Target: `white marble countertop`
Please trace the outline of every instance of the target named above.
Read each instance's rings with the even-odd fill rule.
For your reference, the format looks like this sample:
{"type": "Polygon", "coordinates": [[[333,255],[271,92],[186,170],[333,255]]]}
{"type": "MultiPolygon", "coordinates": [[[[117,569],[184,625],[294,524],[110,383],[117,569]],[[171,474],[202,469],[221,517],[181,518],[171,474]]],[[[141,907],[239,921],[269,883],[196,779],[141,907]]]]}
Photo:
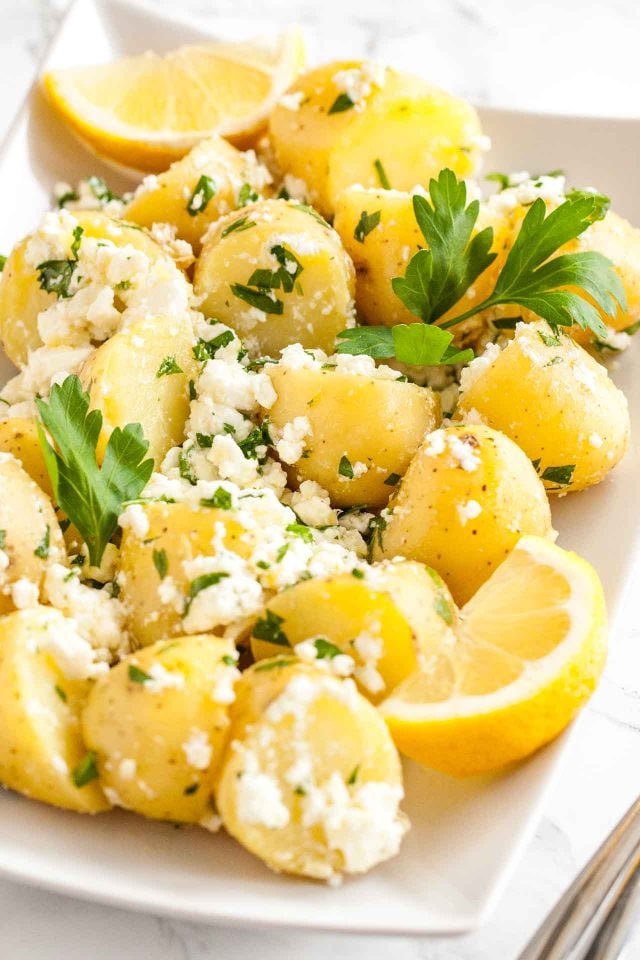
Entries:
{"type": "MultiPolygon", "coordinates": [[[[635,585],[613,641],[612,655],[604,682],[584,715],[533,841],[526,853],[493,920],[479,933],[460,939],[386,939],[228,930],[160,919],[89,904],[0,880],[0,959],[17,960],[131,960],[242,960],[255,954],[266,960],[289,958],[349,960],[360,956],[380,960],[392,951],[396,960],[513,960],[540,920],[613,824],[640,791],[640,623],[640,589],[635,585]]],[[[310,0],[183,0],[182,5],[200,16],[212,13],[263,20],[268,10],[282,24],[296,17],[304,24],[335,22],[337,53],[359,49],[388,60],[420,64],[423,73],[453,91],[488,103],[583,113],[633,115],[640,111],[640,87],[636,51],[640,33],[640,14],[635,0],[539,0],[535,5],[514,0],[442,0],[310,0]]],[[[64,6],[59,0],[0,0],[2,30],[0,34],[0,137],[4,135],[64,6]]],[[[625,950],[625,960],[640,957],[640,933],[625,950]]]]}

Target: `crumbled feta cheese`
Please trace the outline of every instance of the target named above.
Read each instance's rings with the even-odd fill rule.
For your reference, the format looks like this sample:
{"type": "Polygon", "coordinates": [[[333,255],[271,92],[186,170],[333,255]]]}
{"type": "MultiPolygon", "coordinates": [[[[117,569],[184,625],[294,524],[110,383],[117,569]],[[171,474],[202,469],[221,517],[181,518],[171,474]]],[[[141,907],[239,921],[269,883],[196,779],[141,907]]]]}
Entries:
{"type": "Polygon", "coordinates": [[[134,778],[137,772],[137,763],[135,759],[123,758],[120,762],[118,768],[118,774],[121,779],[126,780],[130,780],[134,778]]]}
{"type": "Polygon", "coordinates": [[[307,417],[299,416],[292,421],[284,425],[280,438],[275,444],[275,448],[280,458],[284,463],[293,464],[300,460],[304,451],[306,438],[313,435],[312,427],[307,417]]]}
{"type": "Polygon", "coordinates": [[[337,71],[332,78],[337,89],[343,91],[352,102],[355,110],[360,111],[366,107],[366,100],[370,95],[374,87],[382,87],[385,82],[386,70],[382,65],[367,61],[360,66],[337,71]]]}
{"type": "Polygon", "coordinates": [[[26,577],[22,577],[12,583],[10,589],[12,601],[17,609],[24,609],[37,606],[39,598],[39,591],[38,586],[26,577]]]}
{"type": "Polygon", "coordinates": [[[129,504],[118,518],[118,525],[123,529],[129,529],[139,539],[144,539],[147,535],[149,531],[149,522],[147,514],[142,504],[129,504]]]}
{"type": "Polygon", "coordinates": [[[205,770],[210,766],[212,755],[212,747],[210,743],[208,735],[205,731],[193,727],[188,740],[183,743],[182,748],[187,760],[187,764],[197,770],[205,770]]]}
{"type": "Polygon", "coordinates": [[[482,511],[481,505],[475,500],[471,499],[465,503],[457,505],[457,512],[462,526],[466,526],[468,520],[477,518],[482,511]]]}
{"type": "Polygon", "coordinates": [[[146,691],[153,693],[158,693],[166,689],[182,689],[185,685],[185,677],[183,673],[178,671],[169,671],[161,663],[156,663],[149,667],[147,672],[151,679],[144,682],[143,686],[146,691]]]}
{"type": "Polygon", "coordinates": [[[483,353],[472,360],[461,372],[460,387],[461,394],[467,391],[484,373],[493,363],[501,353],[500,347],[494,343],[488,343],[483,353]]]}
{"type": "Polygon", "coordinates": [[[248,749],[238,741],[234,741],[231,748],[243,758],[243,768],[236,782],[236,813],[241,822],[265,826],[270,829],[281,829],[289,823],[290,813],[283,799],[282,791],[275,777],[261,771],[259,759],[254,751],[248,749]]]}
{"type": "Polygon", "coordinates": [[[595,448],[599,448],[603,446],[604,441],[601,435],[596,432],[592,432],[589,437],[589,442],[591,446],[595,448]]]}
{"type": "Polygon", "coordinates": [[[296,91],[296,92],[284,94],[277,103],[284,108],[296,112],[298,111],[305,96],[303,91],[296,91]]]}

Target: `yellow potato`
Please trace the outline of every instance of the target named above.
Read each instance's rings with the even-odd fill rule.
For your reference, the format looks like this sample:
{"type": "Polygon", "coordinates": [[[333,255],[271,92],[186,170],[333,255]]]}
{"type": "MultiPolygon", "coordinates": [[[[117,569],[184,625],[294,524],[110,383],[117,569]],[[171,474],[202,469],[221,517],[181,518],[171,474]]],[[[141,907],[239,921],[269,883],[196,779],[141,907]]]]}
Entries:
{"type": "Polygon", "coordinates": [[[265,167],[258,163],[253,152],[243,153],[221,138],[213,137],[198,144],[183,158],[172,164],[167,171],[145,181],[124,210],[126,219],[149,228],[155,223],[167,223],[177,226],[177,236],[191,244],[195,254],[199,253],[202,238],[211,224],[232,210],[261,197],[271,178],[265,167]]]}
{"type": "Polygon", "coordinates": [[[598,482],[621,460],[627,448],[630,430],[628,406],[625,396],[615,387],[605,368],[562,332],[555,333],[544,321],[518,326],[514,337],[501,352],[491,347],[492,360],[487,366],[483,357],[478,360],[479,373],[471,366],[463,377],[463,385],[467,383],[456,411],[456,417],[478,416],[491,427],[500,430],[518,444],[535,464],[547,490],[563,493],[579,490],[598,482]]]}
{"type": "MultiPolygon", "coordinates": [[[[7,355],[17,365],[25,364],[30,350],[43,346],[37,324],[38,314],[56,302],[56,295],[40,289],[37,270],[26,261],[25,256],[30,236],[19,242],[10,255],[0,277],[0,339],[7,355]]],[[[130,244],[154,260],[166,257],[160,247],[141,229],[113,219],[98,211],[74,211],[73,217],[82,228],[84,237],[109,240],[119,246],[130,244]]]]}
{"type": "Polygon", "coordinates": [[[115,427],[123,427],[130,423],[140,423],[145,437],[149,442],[148,456],[153,458],[158,470],[167,451],[183,441],[185,423],[189,413],[189,381],[195,379],[198,366],[193,355],[194,336],[190,319],[186,316],[173,318],[166,316],[140,321],[121,331],[100,346],[84,364],[80,374],[81,381],[90,394],[90,408],[101,410],[104,419],[99,451],[101,457],[110,434],[115,427]],[[135,371],[135,382],[131,383],[131,371],[135,371]]]}
{"type": "MultiPolygon", "coordinates": [[[[123,531],[118,579],[130,629],[139,644],[146,646],[162,638],[175,636],[187,632],[183,620],[190,607],[190,579],[182,565],[198,556],[214,557],[216,552],[215,541],[221,523],[225,529],[224,547],[245,556],[249,548],[241,538],[242,528],[223,510],[209,508],[195,509],[186,503],[151,502],[138,509],[143,510],[149,528],[139,533],[129,527],[123,531]],[[167,571],[162,576],[164,563],[167,571]]],[[[206,630],[213,629],[219,624],[212,623],[206,630]]]]}
{"type": "Polygon", "coordinates": [[[0,452],[11,454],[20,462],[24,470],[49,498],[53,499],[53,491],[48,473],[44,461],[39,441],[36,423],[35,419],[13,417],[0,422],[0,452]]]}
{"type": "Polygon", "coordinates": [[[0,783],[35,799],[78,812],[96,813],[110,808],[95,777],[87,780],[91,773],[91,760],[80,732],[80,713],[91,686],[91,681],[70,679],[64,674],[50,653],[59,643],[70,622],[56,610],[41,606],[14,612],[0,619],[0,729],[0,783]]]}
{"type": "Polygon", "coordinates": [[[0,533],[2,569],[0,573],[0,613],[7,613],[20,604],[20,595],[35,588],[37,594],[48,565],[56,562],[67,562],[63,537],[52,504],[42,490],[26,472],[17,461],[7,454],[1,454],[0,459],[0,533]],[[17,591],[18,603],[14,602],[12,591],[17,591]]]}
{"type": "Polygon", "coordinates": [[[326,217],[334,214],[341,191],[354,184],[370,187],[390,186],[398,190],[410,190],[417,184],[425,185],[444,168],[449,167],[460,177],[471,176],[477,168],[482,146],[480,125],[476,112],[471,105],[436,88],[417,77],[387,68],[382,72],[363,62],[351,61],[330,63],[303,74],[290,88],[287,95],[273,110],[270,121],[270,135],[277,161],[282,170],[304,181],[311,201],[326,217]],[[345,88],[352,80],[360,90],[354,107],[337,111],[333,105],[345,104],[345,88]]]}
{"type": "MultiPolygon", "coordinates": [[[[356,268],[356,306],[360,320],[369,324],[391,326],[401,323],[419,322],[419,318],[410,312],[392,290],[392,278],[404,276],[408,263],[412,256],[427,245],[415,219],[412,194],[395,190],[364,189],[360,186],[352,186],[342,192],[337,200],[334,226],[356,268]]],[[[482,302],[491,292],[504,259],[503,247],[504,241],[500,220],[490,220],[486,210],[480,213],[477,226],[478,231],[491,224],[494,228],[493,251],[499,254],[493,264],[478,277],[464,298],[442,317],[442,321],[461,313],[482,302]]],[[[451,329],[460,343],[472,326],[472,321],[468,321],[451,329]]]]}
{"type": "Polygon", "coordinates": [[[340,653],[352,658],[353,664],[343,661],[345,672],[352,673],[363,695],[375,703],[422,665],[426,665],[434,644],[449,633],[455,618],[454,604],[439,576],[421,564],[409,561],[380,564],[367,570],[328,578],[302,581],[273,597],[253,628],[251,646],[254,659],[261,660],[292,649],[297,650],[299,644],[321,638],[315,645],[315,659],[331,661],[340,653]]]}
{"type": "Polygon", "coordinates": [[[96,754],[101,784],[113,803],[152,818],[185,822],[198,822],[211,815],[212,781],[221,760],[229,723],[228,704],[233,697],[233,682],[238,672],[234,666],[236,654],[231,643],[215,636],[196,635],[160,642],[128,656],[96,682],[82,715],[82,729],[87,744],[96,754]]]}
{"type": "Polygon", "coordinates": [[[290,471],[293,481],[314,480],[330,492],[332,503],[341,507],[356,505],[384,506],[426,432],[433,430],[440,423],[440,405],[438,396],[428,389],[409,383],[328,369],[298,369],[285,366],[266,366],[279,399],[269,410],[270,422],[280,431],[299,417],[307,417],[312,432],[305,437],[303,454],[290,471]]]}
{"type": "Polygon", "coordinates": [[[196,295],[204,297],[200,309],[208,316],[227,324],[236,331],[252,354],[276,356],[288,344],[298,342],[305,347],[317,347],[332,353],[337,333],[349,325],[353,313],[354,269],[336,233],[309,208],[283,200],[266,200],[234,213],[220,221],[209,233],[196,267],[194,285],[196,295]]]}
{"type": "Polygon", "coordinates": [[[342,681],[290,657],[262,661],[244,673],[236,688],[237,700],[232,706],[230,740],[216,792],[217,806],[227,831],[274,870],[320,879],[329,879],[343,873],[362,873],[396,853],[406,827],[398,806],[403,794],[399,758],[385,725],[375,708],[357,692],[350,681],[342,681]]]}
{"type": "Polygon", "coordinates": [[[552,537],[550,509],[544,488],[529,459],[515,443],[502,434],[485,426],[467,425],[446,428],[428,435],[412,461],[390,504],[385,528],[379,528],[373,552],[374,558],[401,556],[430,564],[443,577],[458,605],[466,602],[509,553],[523,534],[552,537]]]}

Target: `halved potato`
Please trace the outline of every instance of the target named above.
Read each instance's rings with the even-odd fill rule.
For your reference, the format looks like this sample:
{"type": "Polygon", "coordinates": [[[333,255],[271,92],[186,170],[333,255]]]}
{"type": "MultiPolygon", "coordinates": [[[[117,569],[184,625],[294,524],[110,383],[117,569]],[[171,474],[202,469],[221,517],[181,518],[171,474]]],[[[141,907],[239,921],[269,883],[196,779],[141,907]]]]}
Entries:
{"type": "Polygon", "coordinates": [[[19,461],[25,471],[51,500],[53,497],[53,491],[40,446],[37,427],[35,419],[14,417],[0,422],[0,452],[9,453],[19,461]]]}
{"type": "Polygon", "coordinates": [[[273,597],[252,629],[251,648],[256,661],[274,656],[305,643],[305,656],[315,644],[315,659],[330,662],[340,653],[352,659],[353,663],[344,662],[345,674],[352,673],[363,695],[376,703],[414,671],[427,664],[430,652],[456,621],[455,607],[446,587],[436,573],[423,565],[410,561],[381,563],[367,570],[328,578],[302,581],[273,597]]]}
{"type": "Polygon", "coordinates": [[[42,580],[48,566],[55,562],[66,562],[66,555],[62,533],[53,506],[43,491],[10,454],[0,454],[0,555],[2,559],[2,569],[0,573],[0,613],[6,613],[20,606],[30,605],[32,593],[37,601],[42,580]]]}
{"type": "Polygon", "coordinates": [[[295,484],[312,479],[330,492],[332,503],[342,507],[365,504],[373,508],[385,505],[425,434],[437,427],[440,421],[440,405],[438,396],[430,390],[410,383],[332,369],[293,368],[285,365],[265,366],[278,396],[269,413],[270,422],[280,431],[301,417],[307,418],[310,430],[305,436],[302,454],[290,470],[290,477],[295,484]]]}
{"type": "MultiPolygon", "coordinates": [[[[184,619],[190,607],[190,579],[184,568],[184,563],[201,556],[212,557],[216,554],[216,541],[222,529],[224,547],[245,556],[250,548],[242,538],[242,529],[229,515],[227,511],[211,508],[195,508],[186,503],[151,502],[133,509],[139,511],[142,528],[127,527],[123,532],[118,579],[130,629],[139,644],[146,646],[159,639],[186,633],[184,619]]],[[[206,630],[220,626],[214,619],[206,630]]]]}
{"type": "Polygon", "coordinates": [[[501,352],[492,347],[491,358],[481,357],[463,373],[463,391],[455,417],[478,419],[511,438],[532,460],[548,491],[564,494],[600,482],[623,457],[628,445],[630,428],[627,399],[609,377],[606,369],[563,332],[552,330],[543,320],[536,323],[518,325],[514,338],[501,352]]]}
{"type": "Polygon", "coordinates": [[[254,152],[243,153],[218,136],[200,142],[186,156],[172,164],[164,173],[146,179],[125,208],[124,215],[128,220],[150,229],[154,223],[168,223],[177,227],[177,236],[191,244],[196,255],[200,252],[202,238],[211,224],[231,211],[261,197],[271,178],[266,168],[257,161],[254,152]]]}
{"type": "Polygon", "coordinates": [[[235,667],[235,650],[230,642],[210,635],[195,635],[157,643],[128,656],[96,682],[82,715],[82,729],[87,744],[96,754],[101,784],[113,803],[152,818],[196,823],[211,814],[212,781],[221,760],[229,724],[228,705],[233,698],[233,682],[238,672],[235,667]]]}
{"type": "MultiPolygon", "coordinates": [[[[29,351],[44,345],[38,329],[38,314],[56,303],[56,295],[41,289],[36,268],[26,261],[27,246],[33,238],[31,234],[19,242],[10,254],[0,277],[0,339],[7,355],[17,366],[27,363],[29,351]]],[[[99,211],[74,211],[69,230],[70,243],[72,238],[72,223],[82,228],[83,236],[110,241],[118,246],[130,245],[144,253],[152,260],[167,259],[161,248],[151,237],[138,227],[111,218],[99,211]]]]}
{"type": "Polygon", "coordinates": [[[353,322],[354,269],[336,234],[312,209],[284,200],[266,200],[231,214],[215,225],[208,235],[196,267],[194,285],[196,295],[203,298],[200,308],[206,315],[232,327],[253,355],[277,356],[280,350],[293,342],[333,352],[336,334],[353,322]]]}
{"type": "Polygon", "coordinates": [[[327,64],[307,72],[296,81],[272,112],[270,120],[270,136],[278,164],[282,170],[304,181],[311,201],[326,217],[334,214],[341,191],[352,185],[410,190],[417,184],[425,185],[444,168],[449,167],[460,177],[472,175],[477,167],[483,144],[477,113],[471,105],[432,86],[419,77],[360,61],[347,61],[327,64]]]}
{"type": "Polygon", "coordinates": [[[549,505],[544,488],[529,459],[515,443],[503,434],[482,425],[464,425],[439,430],[427,436],[413,459],[390,504],[388,514],[377,531],[373,553],[374,559],[401,556],[429,564],[443,577],[458,605],[466,602],[510,552],[523,534],[553,537],[549,505]]]}
{"type": "Polygon", "coordinates": [[[99,455],[103,455],[109,436],[115,427],[123,427],[130,423],[140,423],[149,445],[148,455],[153,458],[158,470],[167,451],[183,441],[185,424],[189,411],[189,381],[195,379],[198,366],[193,356],[194,334],[189,316],[161,316],[136,323],[116,334],[100,346],[87,360],[80,371],[80,379],[90,394],[90,408],[102,410],[103,418],[103,432],[100,440],[99,455]],[[131,370],[136,380],[131,382],[131,370]]]}
{"type": "Polygon", "coordinates": [[[39,606],[14,612],[0,619],[0,730],[0,783],[35,799],[78,812],[95,813],[108,809],[110,805],[100,789],[92,759],[82,738],[79,721],[81,711],[91,686],[90,680],[69,679],[60,668],[51,653],[64,639],[65,632],[74,624],[56,610],[39,606]]]}
{"type": "Polygon", "coordinates": [[[397,853],[407,824],[398,807],[403,795],[400,762],[393,743],[379,712],[357,692],[351,681],[342,681],[291,657],[261,661],[244,673],[236,687],[237,701],[232,705],[230,740],[216,792],[217,806],[227,831],[274,870],[319,879],[330,879],[343,874],[362,873],[397,853]]]}

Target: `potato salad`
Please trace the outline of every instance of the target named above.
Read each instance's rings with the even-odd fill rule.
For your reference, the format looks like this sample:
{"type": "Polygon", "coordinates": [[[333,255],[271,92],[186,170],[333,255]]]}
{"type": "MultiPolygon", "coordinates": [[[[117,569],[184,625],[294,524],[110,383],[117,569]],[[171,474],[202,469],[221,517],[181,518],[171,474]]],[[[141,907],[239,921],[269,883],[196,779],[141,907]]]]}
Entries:
{"type": "Polygon", "coordinates": [[[580,189],[560,171],[491,173],[490,144],[471,105],[399,70],[355,59],[300,72],[243,143],[211,133],[154,168],[119,196],[91,170],[80,184],[55,183],[52,209],[3,257],[0,284],[0,341],[17,372],[0,391],[0,783],[37,801],[92,815],[120,808],[151,818],[228,833],[275,871],[336,884],[396,856],[407,833],[401,756],[453,777],[498,773],[533,754],[563,731],[594,691],[606,659],[606,611],[598,575],[553,530],[553,502],[603,481],[625,454],[630,432],[627,401],[609,375],[608,361],[625,350],[640,323],[640,234],[594,189],[580,189]]]}

